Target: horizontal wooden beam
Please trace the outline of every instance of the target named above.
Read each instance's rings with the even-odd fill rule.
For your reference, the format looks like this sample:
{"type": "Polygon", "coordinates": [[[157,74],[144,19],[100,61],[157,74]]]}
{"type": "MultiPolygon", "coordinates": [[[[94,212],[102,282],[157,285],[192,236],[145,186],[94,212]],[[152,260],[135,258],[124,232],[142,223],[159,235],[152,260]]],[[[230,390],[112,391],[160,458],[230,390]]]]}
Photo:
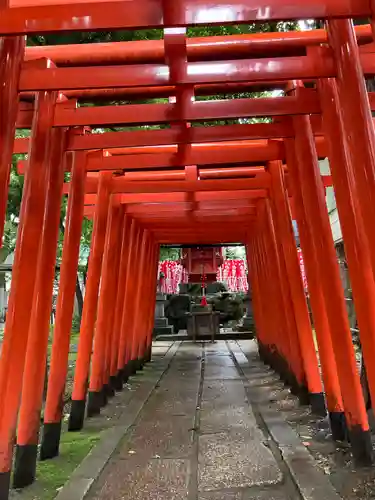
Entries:
{"type": "MultiPolygon", "coordinates": [[[[120,132],[108,132],[101,134],[78,135],[74,132],[69,134],[67,149],[71,151],[107,149],[128,147],[133,148],[140,148],[148,146],[164,146],[184,143],[184,139],[177,128],[171,129],[143,130],[120,132]]],[[[291,122],[285,117],[282,124],[278,123],[260,123],[227,125],[204,127],[192,127],[189,131],[189,140],[193,143],[219,142],[264,139],[289,138],[295,137],[291,122]]],[[[29,144],[29,138],[15,138],[13,153],[19,154],[28,152],[29,144]]],[[[320,115],[313,115],[312,120],[314,135],[322,135],[320,115]]]]}
{"type": "Polygon", "coordinates": [[[336,75],[334,60],[330,50],[321,48],[320,57],[304,56],[297,57],[248,59],[229,61],[200,62],[188,63],[186,74],[177,82],[171,80],[168,65],[138,65],[52,68],[44,69],[27,64],[22,70],[19,82],[19,91],[24,92],[32,92],[42,90],[66,90],[108,88],[145,87],[153,87],[177,84],[196,85],[210,83],[229,83],[250,81],[255,82],[264,82],[276,80],[309,79],[332,77],[336,75]]]}
{"type": "MultiPolygon", "coordinates": [[[[185,110],[183,120],[191,122],[216,120],[225,118],[229,119],[261,117],[287,116],[291,114],[315,114],[320,113],[319,99],[314,91],[308,91],[300,96],[279,97],[271,98],[217,100],[192,102],[185,110]]],[[[54,126],[84,126],[135,125],[151,125],[167,123],[180,120],[177,107],[173,104],[137,104],[117,106],[83,107],[72,109],[63,104],[56,107],[54,126]]],[[[30,128],[32,124],[33,109],[21,109],[18,114],[17,121],[17,128],[30,128]]]]}
{"type": "MultiPolygon", "coordinates": [[[[267,197],[268,193],[267,190],[245,190],[241,191],[214,191],[198,192],[194,193],[194,202],[198,204],[201,203],[236,203],[243,202],[250,203],[254,200],[267,197]]],[[[168,192],[164,193],[151,193],[123,194],[120,201],[132,209],[140,204],[158,204],[163,203],[180,204],[184,204],[189,202],[187,193],[181,192],[168,192]]],[[[85,194],[85,205],[96,205],[97,194],[85,194]]],[[[67,194],[70,183],[64,185],[65,192],[67,194]]]]}
{"type": "Polygon", "coordinates": [[[264,175],[259,178],[256,178],[247,180],[243,179],[191,181],[175,181],[137,182],[139,181],[131,182],[127,181],[121,177],[113,179],[112,184],[112,193],[154,193],[177,192],[183,192],[212,191],[223,190],[221,191],[250,190],[262,190],[267,189],[270,183],[269,178],[264,175]]]}
{"type": "MultiPolygon", "coordinates": [[[[284,147],[282,141],[260,141],[255,143],[247,142],[229,145],[219,143],[215,146],[194,147],[185,154],[184,161],[186,165],[205,165],[209,166],[216,165],[229,165],[241,163],[247,166],[256,165],[261,165],[268,161],[285,158],[284,147]]],[[[164,153],[142,154],[129,154],[110,156],[106,156],[93,154],[88,157],[86,165],[86,170],[92,172],[106,170],[117,172],[123,171],[140,170],[148,170],[158,168],[169,168],[184,167],[176,154],[177,150],[172,152],[164,153]]],[[[18,163],[18,170],[20,174],[24,173],[27,167],[27,160],[23,160],[18,163]]]]}
{"type": "Polygon", "coordinates": [[[67,0],[63,3],[51,0],[47,4],[45,0],[31,0],[27,5],[21,0],[11,0],[9,8],[0,9],[0,35],[42,33],[61,31],[89,31],[144,28],[160,28],[164,26],[183,26],[216,24],[220,25],[287,20],[312,19],[321,19],[335,17],[351,18],[352,17],[367,18],[371,16],[370,3],[366,0],[314,0],[307,4],[298,0],[258,0],[256,4],[251,0],[243,0],[230,3],[226,0],[218,0],[210,3],[205,0],[181,0],[171,7],[168,18],[164,18],[162,0],[137,0],[82,2],[67,0]]]}

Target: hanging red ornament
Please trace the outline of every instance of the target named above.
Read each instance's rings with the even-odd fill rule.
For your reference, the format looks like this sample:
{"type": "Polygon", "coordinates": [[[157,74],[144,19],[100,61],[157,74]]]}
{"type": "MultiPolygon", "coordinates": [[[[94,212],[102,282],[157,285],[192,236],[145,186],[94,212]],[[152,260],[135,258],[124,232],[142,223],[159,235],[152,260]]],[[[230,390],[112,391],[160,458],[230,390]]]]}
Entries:
{"type": "Polygon", "coordinates": [[[201,302],[201,304],[200,305],[204,307],[206,307],[208,304],[207,299],[205,295],[203,295],[201,302]]]}

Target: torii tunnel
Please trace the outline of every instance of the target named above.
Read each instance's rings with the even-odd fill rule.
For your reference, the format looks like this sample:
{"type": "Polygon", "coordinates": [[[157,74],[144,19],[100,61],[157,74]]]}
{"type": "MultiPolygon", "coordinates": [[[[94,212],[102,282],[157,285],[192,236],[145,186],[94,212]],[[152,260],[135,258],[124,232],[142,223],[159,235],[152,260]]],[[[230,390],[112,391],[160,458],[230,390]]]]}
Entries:
{"type": "Polygon", "coordinates": [[[82,429],[87,418],[99,412],[107,389],[120,390],[126,378],[150,360],[159,245],[242,243],[246,247],[260,355],[318,415],[328,413],[334,440],[348,438],[357,464],[372,464],[371,438],[325,199],[325,186],[333,185],[342,229],[371,397],[375,400],[375,138],[372,112],[375,108],[375,94],[367,93],[365,79],[375,76],[375,47],[373,41],[375,4],[372,0],[215,0],[179,0],[95,1],[1,0],[0,13],[0,226],[3,233],[12,153],[29,154],[17,167],[25,176],[10,295],[0,362],[0,499],[7,499],[15,448],[14,484],[21,487],[34,481],[38,447],[52,295],[62,196],[69,196],[52,352],[41,440],[41,459],[58,455],[81,230],[84,216],[93,218],[93,231],[68,430],[82,429]],[[72,31],[135,30],[147,27],[164,29],[163,40],[82,45],[25,47],[25,35],[72,31]],[[317,18],[325,23],[322,30],[199,38],[187,38],[187,26],[237,24],[317,18]],[[297,221],[305,264],[318,351],[315,347],[291,220],[297,221]],[[281,97],[225,99],[224,95],[255,91],[281,89],[281,97]],[[332,175],[321,177],[318,160],[328,158],[332,175]],[[31,129],[30,138],[14,140],[16,128],[31,129]],[[354,29],[352,19],[370,19],[368,24],[354,29]],[[113,132],[91,133],[93,127],[115,127],[113,132]],[[227,120],[233,124],[206,126],[216,120],[227,120]],[[105,106],[79,106],[97,100],[105,106]],[[251,123],[251,118],[265,118],[264,122],[251,123]],[[116,132],[118,126],[133,128],[116,132]]]}

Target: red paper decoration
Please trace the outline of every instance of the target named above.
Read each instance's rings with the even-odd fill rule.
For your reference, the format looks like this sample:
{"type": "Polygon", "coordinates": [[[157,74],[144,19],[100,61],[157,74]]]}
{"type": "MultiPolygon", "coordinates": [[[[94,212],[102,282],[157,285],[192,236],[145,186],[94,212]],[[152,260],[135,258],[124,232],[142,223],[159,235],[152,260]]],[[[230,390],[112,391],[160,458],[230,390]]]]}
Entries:
{"type": "Polygon", "coordinates": [[[188,273],[179,262],[166,260],[159,262],[158,273],[158,278],[161,282],[160,291],[165,294],[177,294],[180,283],[188,283],[188,273]],[[160,280],[161,274],[165,277],[160,280]]]}
{"type": "Polygon", "coordinates": [[[248,284],[245,261],[242,259],[229,259],[224,261],[222,265],[218,268],[217,277],[217,281],[222,282],[227,284],[229,291],[234,292],[248,292],[248,284]]]}
{"type": "Polygon", "coordinates": [[[305,270],[304,261],[302,251],[299,247],[297,250],[299,261],[301,273],[303,284],[305,291],[309,290],[308,289],[308,285],[305,270]]]}

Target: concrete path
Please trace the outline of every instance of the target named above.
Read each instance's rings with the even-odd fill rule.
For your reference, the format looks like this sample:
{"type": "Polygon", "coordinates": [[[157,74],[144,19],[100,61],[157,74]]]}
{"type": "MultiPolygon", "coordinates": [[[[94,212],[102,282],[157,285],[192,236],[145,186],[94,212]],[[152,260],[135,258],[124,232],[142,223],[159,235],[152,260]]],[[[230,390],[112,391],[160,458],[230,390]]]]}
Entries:
{"type": "MultiPolygon", "coordinates": [[[[206,343],[202,344],[182,343],[176,351],[169,366],[144,405],[136,420],[90,490],[87,498],[94,500],[221,500],[281,500],[302,498],[279,450],[272,443],[272,439],[249,402],[246,375],[244,370],[247,360],[237,343],[220,341],[214,344],[206,343]]],[[[336,498],[328,495],[324,499],[336,498]]]]}

